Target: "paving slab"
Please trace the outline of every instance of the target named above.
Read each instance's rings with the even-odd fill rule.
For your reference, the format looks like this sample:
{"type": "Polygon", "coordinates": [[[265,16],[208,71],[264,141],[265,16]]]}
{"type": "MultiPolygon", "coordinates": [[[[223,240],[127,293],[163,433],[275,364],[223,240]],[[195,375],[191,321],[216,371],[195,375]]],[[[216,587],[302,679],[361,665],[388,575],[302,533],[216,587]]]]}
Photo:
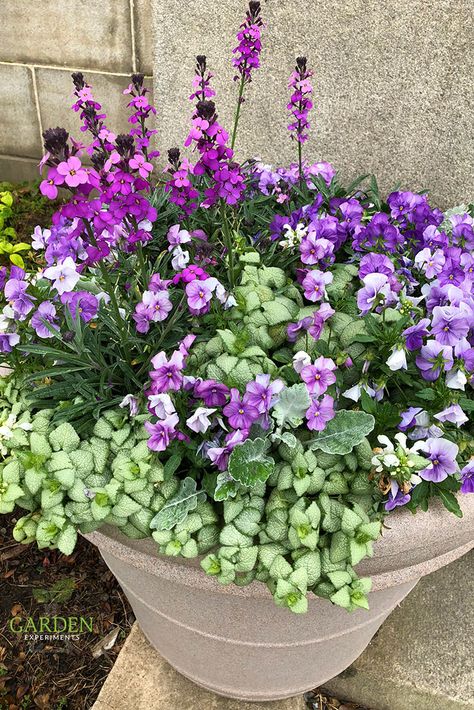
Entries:
{"type": "MultiPolygon", "coordinates": [[[[335,696],[378,710],[474,710],[474,666],[472,662],[474,650],[474,552],[423,579],[383,625],[368,648],[352,666],[324,686],[335,696]]],[[[267,703],[252,703],[223,698],[200,688],[178,673],[153,649],[135,624],[94,705],[93,710],[217,710],[304,710],[305,704],[302,697],[267,703]]]]}
{"type": "Polygon", "coordinates": [[[173,669],[150,645],[140,630],[139,626],[135,623],[94,705],[93,710],[156,710],[305,710],[303,698],[295,698],[265,703],[255,703],[235,700],[218,696],[196,685],[173,669]]]}
{"type": "Polygon", "coordinates": [[[337,696],[380,710],[460,710],[474,709],[474,569],[474,551],[421,580],[412,592],[388,618],[365,651],[350,668],[324,686],[337,696]]]}

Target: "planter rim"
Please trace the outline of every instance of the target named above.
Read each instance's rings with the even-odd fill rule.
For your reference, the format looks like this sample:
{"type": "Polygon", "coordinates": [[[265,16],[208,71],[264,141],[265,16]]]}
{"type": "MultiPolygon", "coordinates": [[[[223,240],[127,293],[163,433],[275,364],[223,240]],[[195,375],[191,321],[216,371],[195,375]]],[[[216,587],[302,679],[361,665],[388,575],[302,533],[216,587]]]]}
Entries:
{"type": "MultiPolygon", "coordinates": [[[[360,576],[370,576],[372,580],[372,592],[415,580],[440,568],[468,552],[474,547],[474,495],[458,498],[465,517],[459,519],[445,509],[439,501],[434,500],[426,513],[420,512],[414,515],[406,509],[400,508],[390,515],[383,536],[375,544],[374,557],[364,561],[355,568],[360,576]],[[422,560],[410,561],[410,552],[420,555],[421,548],[423,556],[422,560]],[[438,551],[431,551],[431,543],[438,542],[438,551]]],[[[157,553],[157,545],[152,538],[132,539],[125,536],[119,529],[109,525],[105,525],[97,530],[83,535],[102,551],[126,562],[136,568],[157,576],[188,586],[241,597],[256,598],[268,597],[270,593],[265,583],[255,581],[243,588],[233,584],[221,585],[216,578],[205,574],[199,564],[203,556],[191,559],[165,556],[157,553]]]]}

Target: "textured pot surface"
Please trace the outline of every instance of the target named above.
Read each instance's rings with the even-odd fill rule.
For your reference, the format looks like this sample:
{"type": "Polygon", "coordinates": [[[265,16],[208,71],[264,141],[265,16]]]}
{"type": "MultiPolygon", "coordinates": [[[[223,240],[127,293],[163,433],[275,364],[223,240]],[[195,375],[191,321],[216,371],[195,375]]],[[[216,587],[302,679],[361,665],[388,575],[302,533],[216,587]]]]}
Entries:
{"type": "Polygon", "coordinates": [[[426,513],[412,514],[402,508],[390,517],[383,538],[375,545],[375,557],[360,564],[357,572],[372,575],[374,591],[369,595],[370,611],[359,610],[350,614],[324,600],[311,596],[307,615],[297,615],[276,606],[265,585],[255,582],[246,587],[223,586],[203,573],[198,562],[159,556],[153,540],[129,540],[108,525],[87,536],[99,549],[106,562],[121,584],[148,639],[175,668],[195,682],[219,694],[247,700],[273,700],[299,694],[320,685],[341,672],[359,656],[387,616],[415,586],[419,578],[452,561],[474,547],[474,496],[465,496],[460,501],[465,517],[459,520],[436,504],[426,513]]]}

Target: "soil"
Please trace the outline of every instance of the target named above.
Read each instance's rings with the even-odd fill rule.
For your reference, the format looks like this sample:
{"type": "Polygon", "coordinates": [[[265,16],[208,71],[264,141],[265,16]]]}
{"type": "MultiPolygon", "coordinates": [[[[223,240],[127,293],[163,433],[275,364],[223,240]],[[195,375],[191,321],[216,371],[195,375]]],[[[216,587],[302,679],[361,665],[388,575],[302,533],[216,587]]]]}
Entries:
{"type": "MultiPolygon", "coordinates": [[[[90,710],[112,666],[134,621],[133,615],[124,594],[94,547],[81,537],[72,556],[66,557],[57,551],[39,550],[34,546],[17,545],[10,534],[16,518],[12,515],[0,517],[0,710],[28,710],[33,707],[48,710],[90,710]],[[85,619],[83,633],[62,635],[76,638],[51,640],[46,626],[42,639],[39,632],[39,617],[49,617],[45,623],[54,631],[52,617],[81,617],[85,619]],[[15,629],[32,617],[37,633],[30,627],[27,634],[12,632],[10,623],[15,629]]],[[[65,623],[58,620],[56,637],[65,623]]]]}
{"type": "MultiPolygon", "coordinates": [[[[66,557],[56,550],[39,550],[33,545],[19,545],[12,538],[11,532],[17,518],[13,514],[0,517],[0,710],[90,710],[134,622],[134,617],[126,598],[94,546],[81,537],[72,556],[66,557]],[[51,640],[48,636],[61,634],[47,629],[41,634],[39,629],[40,617],[46,617],[51,628],[54,617],[70,618],[84,617],[86,624],[92,624],[92,632],[87,628],[80,634],[62,634],[77,638],[51,640]],[[31,617],[36,627],[20,633],[11,630],[24,626],[31,617]]],[[[305,694],[307,710],[368,710],[357,704],[344,702],[333,697],[322,688],[305,694]]]]}

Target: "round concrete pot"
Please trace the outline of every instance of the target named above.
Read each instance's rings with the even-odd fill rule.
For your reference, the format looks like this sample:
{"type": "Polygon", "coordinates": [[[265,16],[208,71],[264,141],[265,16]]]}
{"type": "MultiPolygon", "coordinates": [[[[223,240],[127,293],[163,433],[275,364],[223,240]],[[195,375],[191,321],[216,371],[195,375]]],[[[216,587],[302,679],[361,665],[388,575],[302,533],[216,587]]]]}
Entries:
{"type": "Polygon", "coordinates": [[[151,643],[170,664],[194,682],[221,695],[252,701],[269,701],[297,695],[316,687],[342,672],[360,655],[382,623],[422,577],[453,561],[474,547],[474,496],[464,496],[459,500],[465,516],[460,520],[435,503],[428,512],[414,515],[400,508],[389,517],[383,537],[376,544],[374,557],[361,563],[357,569],[360,575],[371,575],[374,589],[369,595],[370,611],[360,610],[350,613],[310,594],[308,614],[295,616],[289,610],[277,607],[265,585],[255,582],[246,587],[223,586],[202,571],[197,560],[190,561],[158,555],[153,540],[130,540],[113,528],[106,526],[86,537],[96,545],[126,594],[143,631],[151,643]]]}

